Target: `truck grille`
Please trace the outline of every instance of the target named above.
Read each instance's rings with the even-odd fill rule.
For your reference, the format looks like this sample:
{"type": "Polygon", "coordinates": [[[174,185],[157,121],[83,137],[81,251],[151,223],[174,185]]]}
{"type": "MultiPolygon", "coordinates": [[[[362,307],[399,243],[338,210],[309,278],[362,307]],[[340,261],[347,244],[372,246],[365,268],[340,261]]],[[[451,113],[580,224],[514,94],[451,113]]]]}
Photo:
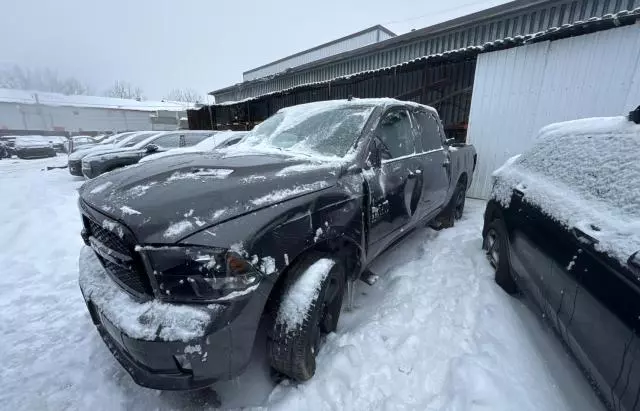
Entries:
{"type": "Polygon", "coordinates": [[[153,296],[153,291],[149,279],[145,271],[144,266],[140,258],[126,242],[117,234],[104,228],[90,219],[86,218],[89,235],[93,237],[107,248],[130,258],[132,262],[119,264],[113,262],[97,253],[100,261],[107,272],[118,284],[131,294],[138,297],[146,295],[153,296]]]}

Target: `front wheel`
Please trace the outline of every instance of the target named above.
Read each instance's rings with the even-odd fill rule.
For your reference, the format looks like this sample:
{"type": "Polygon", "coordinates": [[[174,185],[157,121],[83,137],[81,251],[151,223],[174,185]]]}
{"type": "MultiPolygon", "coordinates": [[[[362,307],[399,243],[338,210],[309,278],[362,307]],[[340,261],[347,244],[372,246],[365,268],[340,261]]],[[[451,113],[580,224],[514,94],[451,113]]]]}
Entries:
{"type": "Polygon", "coordinates": [[[268,349],[271,365],[275,370],[297,381],[306,381],[314,376],[316,368],[316,357],[319,350],[322,335],[336,330],[341,309],[346,279],[345,267],[342,262],[320,254],[313,254],[303,260],[289,272],[268,341],[268,349]]]}
{"type": "Polygon", "coordinates": [[[506,233],[506,229],[501,219],[495,219],[488,225],[483,241],[483,248],[486,252],[487,258],[494,270],[494,281],[506,292],[511,295],[518,293],[518,288],[510,272],[508,257],[508,238],[506,233]]]}

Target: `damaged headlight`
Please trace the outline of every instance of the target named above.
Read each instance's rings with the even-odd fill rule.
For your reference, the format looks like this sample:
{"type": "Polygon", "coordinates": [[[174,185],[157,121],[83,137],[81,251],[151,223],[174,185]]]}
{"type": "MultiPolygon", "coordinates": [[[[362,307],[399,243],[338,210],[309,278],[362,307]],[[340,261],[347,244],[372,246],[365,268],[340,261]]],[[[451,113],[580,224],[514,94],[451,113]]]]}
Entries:
{"type": "Polygon", "coordinates": [[[249,293],[257,287],[262,275],[256,268],[237,253],[225,249],[202,247],[138,247],[137,251],[144,253],[153,270],[153,274],[160,292],[164,300],[179,301],[195,301],[208,302],[229,300],[249,293]]]}

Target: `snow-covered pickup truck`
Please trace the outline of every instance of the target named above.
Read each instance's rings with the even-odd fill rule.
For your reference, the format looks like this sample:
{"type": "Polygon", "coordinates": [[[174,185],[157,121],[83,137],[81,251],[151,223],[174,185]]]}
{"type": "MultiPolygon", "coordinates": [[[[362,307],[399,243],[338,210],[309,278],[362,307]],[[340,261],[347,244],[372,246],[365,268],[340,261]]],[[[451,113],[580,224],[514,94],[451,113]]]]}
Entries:
{"type": "Polygon", "coordinates": [[[79,283],[93,320],[106,344],[138,384],[159,389],[192,389],[239,375],[248,364],[260,320],[268,321],[268,353],[273,369],[297,381],[312,378],[322,335],[336,330],[345,292],[352,297],[353,283],[360,278],[374,280],[367,267],[378,254],[413,228],[432,222],[437,218],[448,226],[461,216],[476,160],[475,149],[459,144],[454,151],[447,144],[437,112],[428,106],[388,99],[362,99],[313,103],[283,109],[252,130],[241,143],[215,152],[166,157],[113,172],[85,183],[80,190],[79,204],[84,227],[81,235],[88,246],[81,253],[79,283]]]}

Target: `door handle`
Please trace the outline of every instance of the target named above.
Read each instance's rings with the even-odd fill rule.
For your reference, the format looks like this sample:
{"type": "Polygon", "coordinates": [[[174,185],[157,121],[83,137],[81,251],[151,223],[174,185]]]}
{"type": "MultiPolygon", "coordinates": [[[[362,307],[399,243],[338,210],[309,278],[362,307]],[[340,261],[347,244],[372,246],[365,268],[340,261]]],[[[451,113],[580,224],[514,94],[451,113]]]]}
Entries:
{"type": "Polygon", "coordinates": [[[598,240],[581,230],[578,228],[574,227],[570,230],[575,238],[580,241],[591,245],[598,243],[598,240]]]}

